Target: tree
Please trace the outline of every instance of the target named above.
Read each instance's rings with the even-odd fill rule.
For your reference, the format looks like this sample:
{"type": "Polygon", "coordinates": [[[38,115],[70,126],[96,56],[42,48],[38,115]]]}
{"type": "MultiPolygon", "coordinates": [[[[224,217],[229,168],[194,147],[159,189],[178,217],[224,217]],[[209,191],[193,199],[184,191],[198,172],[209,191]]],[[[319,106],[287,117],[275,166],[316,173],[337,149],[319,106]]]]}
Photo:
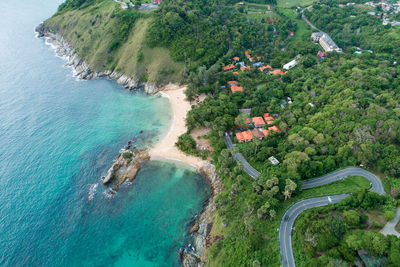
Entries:
{"type": "Polygon", "coordinates": [[[345,223],[349,225],[350,226],[355,226],[359,225],[360,221],[360,217],[357,211],[353,210],[347,210],[349,211],[344,211],[342,216],[345,223]]]}
{"type": "Polygon", "coordinates": [[[346,232],[348,227],[347,226],[337,215],[329,217],[327,220],[326,220],[330,229],[330,231],[336,238],[341,239],[344,235],[346,232]]]}
{"type": "Polygon", "coordinates": [[[141,6],[142,5],[141,0],[135,0],[134,3],[135,9],[139,9],[141,6]]]}
{"type": "Polygon", "coordinates": [[[296,187],[297,187],[296,183],[295,183],[290,179],[286,179],[285,192],[284,190],[283,194],[285,198],[285,200],[291,197],[292,192],[295,191],[296,187]]]}

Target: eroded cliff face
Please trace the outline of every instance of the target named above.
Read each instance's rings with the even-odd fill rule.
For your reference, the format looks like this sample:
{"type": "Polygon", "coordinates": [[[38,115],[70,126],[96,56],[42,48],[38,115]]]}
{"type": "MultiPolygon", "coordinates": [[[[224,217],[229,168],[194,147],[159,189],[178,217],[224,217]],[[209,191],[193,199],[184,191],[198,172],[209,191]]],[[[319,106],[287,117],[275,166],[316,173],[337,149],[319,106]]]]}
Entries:
{"type": "Polygon", "coordinates": [[[56,52],[58,56],[65,58],[67,62],[66,65],[72,67],[74,75],[80,79],[88,80],[98,78],[107,78],[116,80],[120,84],[126,88],[130,90],[143,89],[148,94],[154,94],[160,91],[163,88],[157,86],[153,84],[146,83],[142,83],[129,76],[116,71],[109,70],[99,71],[101,72],[92,71],[88,63],[80,58],[68,41],[67,41],[60,35],[56,33],[50,31],[43,26],[41,23],[36,29],[37,34],[38,32],[38,37],[43,37],[48,38],[48,41],[56,48],[56,52]]]}

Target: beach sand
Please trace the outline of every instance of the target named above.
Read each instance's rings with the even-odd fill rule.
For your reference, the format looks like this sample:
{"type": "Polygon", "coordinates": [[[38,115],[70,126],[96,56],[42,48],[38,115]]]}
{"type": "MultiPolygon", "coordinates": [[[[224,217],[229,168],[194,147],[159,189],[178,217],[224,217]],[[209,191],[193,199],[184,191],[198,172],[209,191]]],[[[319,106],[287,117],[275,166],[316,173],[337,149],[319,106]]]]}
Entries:
{"type": "Polygon", "coordinates": [[[171,120],[171,124],[168,132],[162,137],[160,142],[148,151],[151,159],[160,160],[164,160],[162,159],[177,161],[185,163],[197,169],[205,165],[208,162],[200,158],[186,154],[178,149],[175,145],[179,136],[188,131],[185,122],[187,112],[191,109],[191,104],[186,99],[184,92],[187,87],[169,84],[159,93],[168,98],[171,106],[173,116],[171,120]]]}

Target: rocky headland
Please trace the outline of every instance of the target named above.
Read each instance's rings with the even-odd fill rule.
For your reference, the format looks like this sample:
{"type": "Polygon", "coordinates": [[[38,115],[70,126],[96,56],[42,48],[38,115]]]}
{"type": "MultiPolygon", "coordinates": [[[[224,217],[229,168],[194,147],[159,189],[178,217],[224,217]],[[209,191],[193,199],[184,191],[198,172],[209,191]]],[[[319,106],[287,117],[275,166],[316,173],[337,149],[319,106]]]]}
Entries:
{"type": "Polygon", "coordinates": [[[57,33],[53,32],[48,29],[41,24],[34,29],[37,33],[39,38],[48,38],[48,41],[55,47],[57,55],[66,59],[67,61],[66,65],[73,68],[74,75],[80,79],[88,80],[98,78],[107,78],[116,80],[120,84],[126,88],[132,90],[143,88],[144,91],[148,94],[155,94],[163,88],[153,84],[145,83],[138,81],[132,77],[113,70],[106,70],[97,72],[91,70],[89,64],[80,58],[68,41],[63,38],[62,36],[57,33]]]}
{"type": "Polygon", "coordinates": [[[149,160],[150,158],[147,151],[140,151],[134,148],[132,149],[130,148],[131,144],[128,144],[121,152],[117,157],[110,169],[108,171],[106,176],[102,178],[103,184],[111,184],[114,191],[118,190],[119,186],[127,180],[131,182],[134,180],[137,174],[140,169],[141,163],[149,160]]]}

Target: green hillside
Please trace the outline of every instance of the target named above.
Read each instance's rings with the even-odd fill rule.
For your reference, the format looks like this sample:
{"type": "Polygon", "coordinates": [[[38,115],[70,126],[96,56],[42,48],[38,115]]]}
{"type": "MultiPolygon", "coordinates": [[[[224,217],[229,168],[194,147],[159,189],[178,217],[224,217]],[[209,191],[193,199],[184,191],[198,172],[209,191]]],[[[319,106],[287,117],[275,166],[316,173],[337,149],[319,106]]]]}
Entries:
{"type": "Polygon", "coordinates": [[[68,6],[61,6],[56,14],[44,23],[45,28],[58,33],[71,43],[77,52],[90,66],[93,71],[114,70],[123,73],[142,81],[147,81],[158,85],[170,82],[181,82],[183,74],[183,63],[178,63],[171,59],[169,51],[166,48],[156,47],[149,48],[146,44],[146,34],[151,23],[154,18],[153,13],[130,10],[121,10],[119,5],[111,0],[102,0],[94,3],[72,8],[68,6]]]}

